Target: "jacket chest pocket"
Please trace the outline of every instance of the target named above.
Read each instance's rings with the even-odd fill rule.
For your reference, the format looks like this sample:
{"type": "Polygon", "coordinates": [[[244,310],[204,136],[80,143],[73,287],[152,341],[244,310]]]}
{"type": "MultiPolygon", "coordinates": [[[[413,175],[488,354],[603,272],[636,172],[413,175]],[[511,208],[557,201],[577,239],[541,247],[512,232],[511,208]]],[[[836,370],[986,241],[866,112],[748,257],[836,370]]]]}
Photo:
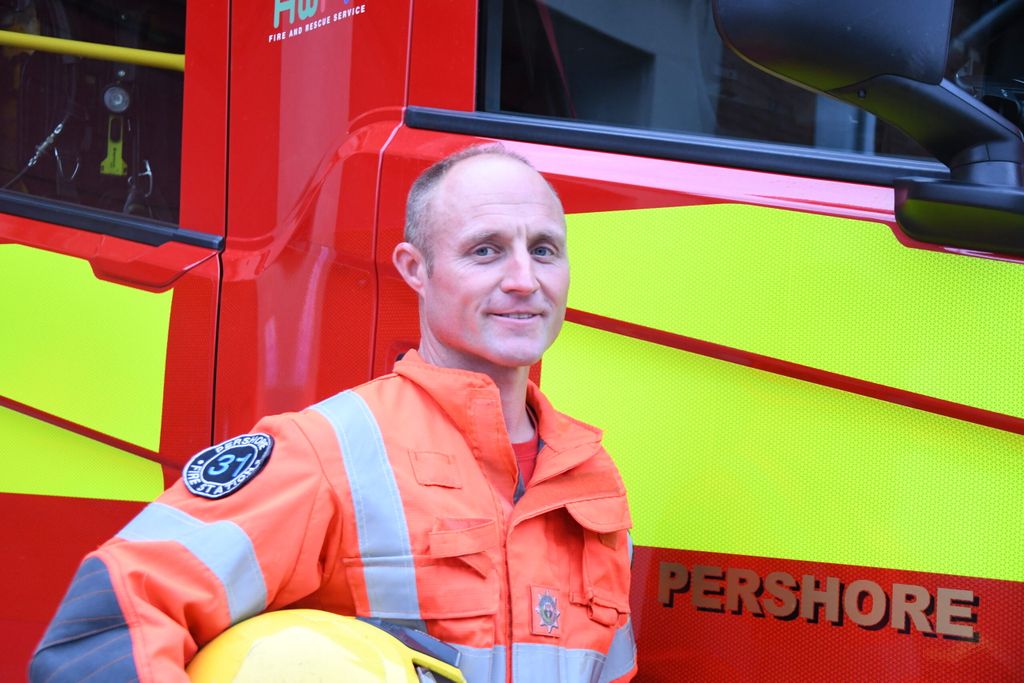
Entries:
{"type": "Polygon", "coordinates": [[[574,565],[574,574],[569,599],[572,603],[586,607],[592,620],[606,626],[618,626],[621,616],[629,613],[630,564],[631,546],[628,530],[632,526],[626,497],[622,495],[568,503],[565,508],[582,529],[583,540],[582,559],[578,566],[574,565]]]}
{"type": "Polygon", "coordinates": [[[358,614],[388,619],[417,620],[451,619],[496,614],[498,607],[499,588],[497,570],[491,554],[499,545],[498,525],[495,520],[442,518],[435,521],[434,528],[428,535],[427,553],[403,555],[365,555],[344,560],[350,586],[366,585],[365,592],[353,590],[358,614]]]}
{"type": "Polygon", "coordinates": [[[488,615],[497,613],[500,588],[494,555],[500,544],[498,523],[491,519],[438,518],[429,536],[429,555],[421,558],[422,564],[420,584],[423,588],[421,602],[424,619],[438,619],[488,615]]]}

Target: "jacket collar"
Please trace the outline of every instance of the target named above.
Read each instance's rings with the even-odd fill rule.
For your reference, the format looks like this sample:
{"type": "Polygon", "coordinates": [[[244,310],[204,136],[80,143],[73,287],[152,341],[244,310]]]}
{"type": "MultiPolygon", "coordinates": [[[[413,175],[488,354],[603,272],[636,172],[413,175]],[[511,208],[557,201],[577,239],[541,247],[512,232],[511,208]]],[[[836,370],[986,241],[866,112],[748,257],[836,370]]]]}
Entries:
{"type": "MultiPolygon", "coordinates": [[[[511,476],[515,478],[517,471],[505,427],[498,388],[488,375],[459,369],[445,368],[427,363],[415,350],[410,350],[395,365],[394,372],[417,385],[433,398],[465,437],[470,447],[478,458],[485,454],[508,451],[511,476]]],[[[529,382],[526,401],[534,411],[541,440],[545,443],[543,455],[538,461],[533,483],[555,476],[570,469],[594,455],[600,448],[601,430],[573,419],[557,411],[534,383],[529,382]]]]}

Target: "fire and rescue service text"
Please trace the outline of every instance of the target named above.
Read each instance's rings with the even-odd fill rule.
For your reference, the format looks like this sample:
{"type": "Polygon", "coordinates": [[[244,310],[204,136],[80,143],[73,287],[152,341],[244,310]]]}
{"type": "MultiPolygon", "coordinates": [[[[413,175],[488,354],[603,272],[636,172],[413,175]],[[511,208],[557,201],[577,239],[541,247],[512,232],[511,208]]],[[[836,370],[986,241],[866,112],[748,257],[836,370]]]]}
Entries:
{"type": "MultiPolygon", "coordinates": [[[[334,11],[326,11],[326,0],[274,0],[274,32],[268,33],[266,42],[278,42],[308,33],[366,12],[366,3],[334,11]]],[[[351,0],[345,0],[347,6],[351,0]]]]}

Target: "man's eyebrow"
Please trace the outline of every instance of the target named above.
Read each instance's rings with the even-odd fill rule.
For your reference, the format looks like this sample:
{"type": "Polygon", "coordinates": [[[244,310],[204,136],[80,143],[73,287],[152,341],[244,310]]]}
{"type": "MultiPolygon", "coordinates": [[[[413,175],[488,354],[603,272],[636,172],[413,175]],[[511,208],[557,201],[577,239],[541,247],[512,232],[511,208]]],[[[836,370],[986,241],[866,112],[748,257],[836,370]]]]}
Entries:
{"type": "Polygon", "coordinates": [[[565,243],[565,234],[559,231],[554,231],[542,230],[530,237],[530,243],[547,242],[551,242],[560,245],[565,243]]]}
{"type": "MultiPolygon", "coordinates": [[[[499,242],[507,238],[506,233],[498,230],[481,230],[481,231],[468,234],[458,243],[460,247],[466,248],[478,244],[486,242],[499,242]]],[[[565,243],[565,235],[559,231],[543,229],[529,236],[529,244],[535,244],[541,242],[550,242],[554,244],[561,245],[565,243]]]]}
{"type": "Polygon", "coordinates": [[[499,239],[501,235],[500,231],[490,230],[484,230],[468,234],[461,242],[467,245],[482,242],[493,241],[499,239]]]}
{"type": "Polygon", "coordinates": [[[481,230],[481,231],[468,234],[457,242],[457,247],[460,249],[468,248],[482,243],[499,241],[501,238],[501,232],[493,230],[481,230]]]}

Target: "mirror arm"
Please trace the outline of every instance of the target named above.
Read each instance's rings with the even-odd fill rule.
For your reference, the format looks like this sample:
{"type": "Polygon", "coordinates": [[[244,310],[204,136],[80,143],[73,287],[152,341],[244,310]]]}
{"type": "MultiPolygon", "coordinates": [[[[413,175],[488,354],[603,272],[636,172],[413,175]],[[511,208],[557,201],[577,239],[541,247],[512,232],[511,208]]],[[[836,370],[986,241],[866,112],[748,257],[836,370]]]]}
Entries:
{"type": "Polygon", "coordinates": [[[927,151],[949,167],[954,181],[978,184],[1020,187],[1024,181],[1022,166],[1024,162],[1024,138],[1018,128],[946,79],[937,84],[928,84],[896,76],[879,76],[864,82],[829,91],[830,95],[871,112],[898,127],[920,143],[927,151]]]}

